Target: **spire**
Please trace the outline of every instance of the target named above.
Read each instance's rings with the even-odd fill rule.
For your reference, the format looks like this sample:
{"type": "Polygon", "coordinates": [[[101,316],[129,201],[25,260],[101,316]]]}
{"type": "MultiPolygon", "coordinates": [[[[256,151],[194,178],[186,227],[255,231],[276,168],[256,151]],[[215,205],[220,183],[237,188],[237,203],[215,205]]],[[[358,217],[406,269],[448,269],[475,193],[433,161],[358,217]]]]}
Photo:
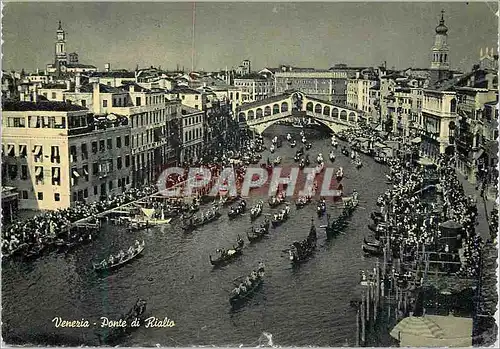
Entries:
{"type": "Polygon", "coordinates": [[[444,13],[445,13],[444,9],[442,10],[441,11],[441,16],[440,25],[444,25],[444,13]]]}
{"type": "Polygon", "coordinates": [[[62,24],[60,20],[59,19],[59,23],[58,30],[64,30],[62,28],[62,24]]]}

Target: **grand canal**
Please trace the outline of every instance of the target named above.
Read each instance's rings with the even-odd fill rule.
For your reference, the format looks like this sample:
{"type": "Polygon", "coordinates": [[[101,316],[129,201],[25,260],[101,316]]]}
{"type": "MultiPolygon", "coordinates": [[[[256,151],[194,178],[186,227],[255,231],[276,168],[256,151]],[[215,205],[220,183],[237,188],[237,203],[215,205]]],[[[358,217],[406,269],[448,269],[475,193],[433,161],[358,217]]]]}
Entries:
{"type": "MultiPolygon", "coordinates": [[[[273,334],[274,344],[285,346],[341,346],[347,343],[353,347],[356,330],[355,311],[349,304],[356,294],[360,271],[373,268],[374,260],[364,257],[361,251],[361,242],[378,195],[386,189],[385,178],[386,168],[361,155],[365,167],[359,170],[353,169],[348,158],[340,154],[340,146],[336,151],[337,159],[332,166],[327,159],[331,146],[327,135],[316,133],[310,153],[312,161],[319,152],[323,153],[328,166],[343,167],[346,175],[343,181],[345,193],[350,194],[354,188],[360,193],[360,207],[355,213],[346,232],[330,242],[326,242],[324,231],[318,227],[326,222],[326,218],[318,219],[315,213],[316,205],[312,204],[299,211],[292,205],[291,218],[279,228],[272,229],[268,238],[252,245],[247,244],[245,233],[252,225],[248,215],[229,221],[225,208],[221,219],[189,234],[183,233],[175,220],[170,225],[132,233],[118,226],[105,225],[92,243],[67,254],[49,254],[32,263],[7,262],[3,264],[2,302],[3,340],[8,343],[23,342],[37,344],[98,345],[95,328],[66,329],[55,328],[51,320],[56,316],[69,320],[85,319],[98,323],[101,316],[117,319],[120,315],[128,310],[139,297],[148,301],[148,315],[163,319],[167,317],[175,322],[175,327],[154,329],[141,327],[122,340],[121,345],[166,346],[214,345],[254,345],[264,331],[273,334]],[[246,274],[257,266],[258,260],[266,263],[266,277],[260,292],[239,311],[231,312],[227,297],[235,279],[246,274]],[[109,253],[128,248],[137,239],[146,241],[146,248],[142,257],[106,277],[98,277],[92,269],[92,262],[106,257],[109,253]],[[319,233],[319,247],[313,259],[297,268],[292,268],[285,252],[291,242],[305,238],[309,230],[311,216],[315,220],[319,233]],[[224,268],[212,269],[208,257],[218,248],[228,248],[234,244],[239,233],[245,239],[246,245],[242,256],[224,268]]],[[[282,155],[284,165],[293,165],[294,150],[285,143],[271,158],[282,155]]],[[[268,129],[267,134],[298,133],[297,129],[283,126],[274,126],[268,129]]],[[[334,216],[340,214],[340,208],[330,200],[328,212],[334,216]]],[[[251,196],[249,202],[256,202],[260,197],[251,196]]],[[[266,203],[265,213],[273,212],[266,203]]],[[[266,145],[271,144],[267,136],[266,145]]]]}

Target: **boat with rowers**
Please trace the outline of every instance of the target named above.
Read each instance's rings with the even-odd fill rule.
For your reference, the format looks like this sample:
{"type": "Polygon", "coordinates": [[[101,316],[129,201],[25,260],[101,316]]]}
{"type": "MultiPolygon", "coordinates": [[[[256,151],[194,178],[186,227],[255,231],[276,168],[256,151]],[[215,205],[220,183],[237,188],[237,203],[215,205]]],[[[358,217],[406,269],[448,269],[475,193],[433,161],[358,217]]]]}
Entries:
{"type": "Polygon", "coordinates": [[[242,305],[254,295],[258,288],[262,285],[265,272],[264,270],[265,266],[261,261],[257,271],[253,270],[251,274],[245,278],[245,280],[241,282],[231,291],[229,301],[233,309],[238,307],[242,305]]]}
{"type": "Polygon", "coordinates": [[[306,195],[308,196],[302,196],[297,199],[295,203],[297,209],[300,209],[304,207],[312,201],[312,199],[311,195],[306,195]]]}
{"type": "Polygon", "coordinates": [[[135,319],[141,327],[145,318],[147,302],[142,299],[138,299],[135,304],[127,313],[122,315],[118,321],[122,323],[127,324],[123,327],[115,327],[108,329],[104,332],[98,332],[97,334],[99,341],[101,345],[113,345],[120,339],[129,332],[137,327],[130,325],[135,319]]]}
{"type": "Polygon", "coordinates": [[[246,201],[243,199],[241,199],[241,200],[237,205],[236,207],[231,207],[229,212],[228,213],[228,217],[231,219],[233,219],[243,214],[246,210],[246,201]]]}
{"type": "Polygon", "coordinates": [[[317,163],[320,164],[324,162],[323,156],[322,153],[319,153],[317,157],[317,163]]]}
{"type": "Polygon", "coordinates": [[[134,246],[130,246],[126,253],[121,250],[116,256],[112,255],[107,259],[102,260],[100,263],[93,263],[93,269],[97,272],[103,272],[113,270],[118,268],[122,266],[131,261],[141,254],[145,247],[145,242],[140,243],[137,239],[134,246]]]}
{"type": "Polygon", "coordinates": [[[291,245],[289,252],[289,259],[291,263],[295,265],[307,261],[313,254],[316,248],[317,240],[317,234],[313,219],[311,219],[311,226],[310,231],[307,238],[300,242],[296,241],[291,245]]]}
{"type": "Polygon", "coordinates": [[[308,150],[312,148],[312,143],[311,142],[307,142],[305,145],[305,149],[308,150]]]}
{"type": "Polygon", "coordinates": [[[293,140],[290,142],[290,147],[293,148],[295,147],[297,143],[295,142],[297,141],[293,140]]]}
{"type": "Polygon", "coordinates": [[[238,235],[237,244],[237,246],[227,250],[223,249],[218,249],[215,251],[219,254],[218,258],[214,260],[211,255],[209,255],[210,263],[214,266],[220,266],[227,263],[231,261],[238,256],[242,254],[244,243],[243,239],[238,235]]]}
{"type": "Polygon", "coordinates": [[[275,228],[283,223],[287,220],[288,220],[290,212],[290,208],[287,203],[287,206],[286,204],[285,208],[281,209],[279,213],[275,213],[271,221],[273,228],[275,228]]]}
{"type": "Polygon", "coordinates": [[[333,151],[334,150],[330,151],[329,156],[330,161],[333,162],[335,161],[336,157],[333,151]]]}
{"type": "Polygon", "coordinates": [[[343,169],[341,166],[337,171],[336,174],[336,178],[337,182],[340,182],[343,178],[344,174],[343,169]]]}
{"type": "Polygon", "coordinates": [[[317,208],[317,213],[318,217],[320,217],[324,215],[326,211],[326,200],[323,198],[322,197],[318,203],[317,208]]]}
{"type": "Polygon", "coordinates": [[[260,240],[266,235],[269,233],[270,222],[268,219],[264,219],[266,220],[257,228],[252,227],[250,233],[247,232],[247,237],[251,244],[252,243],[253,243],[260,240]]]}
{"type": "Polygon", "coordinates": [[[148,208],[140,207],[140,214],[136,215],[135,217],[130,219],[129,224],[130,228],[147,227],[161,225],[171,223],[172,218],[166,216],[165,210],[157,210],[153,208],[148,208]]]}
{"type": "Polygon", "coordinates": [[[269,199],[268,203],[271,208],[274,208],[284,203],[286,198],[284,193],[281,190],[276,196],[269,199]]]}
{"type": "Polygon", "coordinates": [[[279,155],[273,162],[274,165],[278,165],[281,164],[282,159],[279,155]]]}
{"type": "Polygon", "coordinates": [[[203,225],[214,221],[220,218],[221,214],[220,214],[218,206],[215,206],[210,209],[195,216],[181,217],[182,223],[182,229],[185,231],[190,231],[195,229],[203,225]]]}
{"type": "Polygon", "coordinates": [[[252,206],[250,210],[250,217],[251,221],[253,221],[261,215],[263,211],[264,203],[262,200],[259,200],[256,205],[252,206]]]}
{"type": "MultiPolygon", "coordinates": [[[[358,195],[355,189],[351,197],[342,198],[344,205],[342,213],[333,221],[327,225],[326,230],[326,234],[328,239],[336,236],[343,231],[343,229],[348,225],[348,220],[352,215],[356,209],[359,203],[358,199],[358,195]]],[[[330,218],[328,215],[328,222],[330,222],[330,218]]]]}

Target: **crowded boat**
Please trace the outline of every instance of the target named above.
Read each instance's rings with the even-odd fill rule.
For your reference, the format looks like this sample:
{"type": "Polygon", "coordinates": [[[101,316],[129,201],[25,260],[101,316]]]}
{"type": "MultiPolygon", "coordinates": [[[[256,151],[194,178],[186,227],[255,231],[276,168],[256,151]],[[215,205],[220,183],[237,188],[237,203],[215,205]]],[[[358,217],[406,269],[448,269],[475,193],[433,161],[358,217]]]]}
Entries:
{"type": "Polygon", "coordinates": [[[300,242],[296,241],[292,244],[289,250],[289,258],[292,264],[296,264],[301,263],[307,261],[311,257],[314,252],[316,248],[317,238],[317,233],[314,224],[313,220],[311,220],[311,226],[310,231],[306,239],[300,242]]]}
{"type": "Polygon", "coordinates": [[[259,217],[262,214],[264,206],[264,202],[261,200],[259,200],[255,205],[251,207],[250,212],[250,217],[251,221],[253,221],[259,217]]]}
{"type": "Polygon", "coordinates": [[[274,214],[271,221],[273,228],[276,228],[287,220],[288,220],[290,212],[290,208],[288,204],[286,206],[277,213],[274,214]]]}
{"type": "Polygon", "coordinates": [[[253,243],[260,240],[266,235],[269,233],[270,221],[266,218],[263,223],[262,222],[258,228],[256,228],[252,227],[250,233],[247,232],[247,237],[251,244],[252,243],[253,243]]]}
{"type": "Polygon", "coordinates": [[[138,256],[144,249],[145,243],[143,240],[141,244],[137,239],[134,245],[129,247],[127,251],[120,250],[116,255],[110,255],[108,259],[104,259],[98,264],[94,263],[93,268],[96,272],[100,272],[109,271],[115,269],[124,265],[132,260],[138,256]]]}
{"type": "Polygon", "coordinates": [[[236,207],[232,206],[231,207],[228,213],[228,217],[231,219],[233,219],[243,214],[246,210],[246,201],[242,199],[241,200],[237,205],[236,207]]]}
{"type": "Polygon", "coordinates": [[[260,262],[257,270],[258,271],[254,270],[242,281],[232,290],[230,296],[229,301],[232,307],[234,308],[239,306],[252,297],[255,292],[262,284],[265,271],[265,267],[264,263],[260,262]]]}

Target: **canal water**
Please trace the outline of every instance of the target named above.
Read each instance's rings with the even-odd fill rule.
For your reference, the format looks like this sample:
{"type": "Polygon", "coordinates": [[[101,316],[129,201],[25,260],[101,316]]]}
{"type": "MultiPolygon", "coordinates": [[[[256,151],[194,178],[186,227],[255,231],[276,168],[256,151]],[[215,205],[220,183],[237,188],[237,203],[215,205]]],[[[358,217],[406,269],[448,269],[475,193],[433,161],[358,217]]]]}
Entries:
{"type": "MultiPolygon", "coordinates": [[[[360,246],[378,195],[386,189],[385,178],[386,168],[361,154],[364,165],[359,171],[352,167],[349,159],[336,150],[337,159],[332,166],[327,159],[331,148],[328,134],[307,130],[314,147],[308,151],[313,162],[319,152],[323,153],[327,166],[344,167],[344,191],[349,195],[354,188],[359,192],[360,204],[344,234],[329,242],[320,226],[326,224],[326,218],[317,218],[315,202],[297,212],[293,204],[290,219],[260,242],[249,245],[245,232],[253,226],[248,215],[229,221],[225,208],[221,219],[189,234],[182,232],[178,222],[144,231],[128,232],[120,226],[105,225],[93,242],[67,254],[50,254],[31,263],[3,262],[2,279],[2,334],[5,342],[62,345],[98,345],[96,332],[102,316],[115,319],[130,309],[138,297],[147,300],[147,315],[162,319],[166,317],[175,322],[175,328],[139,328],[123,339],[120,345],[129,346],[145,345],[180,346],[203,345],[231,346],[240,345],[256,346],[263,331],[272,334],[274,344],[282,346],[355,346],[356,311],[349,303],[355,298],[361,270],[373,269],[374,260],[363,256],[360,246]],[[239,311],[231,313],[228,296],[235,280],[256,268],[259,261],[266,263],[265,281],[260,291],[239,311]],[[92,263],[131,245],[136,239],[145,241],[146,248],[141,257],[106,277],[99,277],[92,269],[92,263]],[[286,250],[292,241],[306,238],[313,216],[319,233],[318,249],[313,258],[298,268],[292,268],[286,250]],[[226,267],[213,269],[209,261],[209,254],[215,255],[216,248],[230,248],[239,235],[243,236],[246,244],[242,256],[226,267]],[[91,328],[72,329],[55,327],[51,321],[55,317],[71,320],[88,319],[91,328]]],[[[283,165],[293,165],[294,150],[286,142],[275,154],[263,153],[263,162],[269,156],[273,159],[278,155],[283,156],[283,165]]],[[[269,147],[271,135],[298,133],[299,129],[275,125],[266,130],[265,144],[269,147]]],[[[330,199],[328,211],[335,218],[341,211],[341,204],[334,204],[330,199]]],[[[253,196],[248,199],[251,204],[266,197],[253,196]]],[[[273,213],[266,203],[264,213],[273,213]]]]}

